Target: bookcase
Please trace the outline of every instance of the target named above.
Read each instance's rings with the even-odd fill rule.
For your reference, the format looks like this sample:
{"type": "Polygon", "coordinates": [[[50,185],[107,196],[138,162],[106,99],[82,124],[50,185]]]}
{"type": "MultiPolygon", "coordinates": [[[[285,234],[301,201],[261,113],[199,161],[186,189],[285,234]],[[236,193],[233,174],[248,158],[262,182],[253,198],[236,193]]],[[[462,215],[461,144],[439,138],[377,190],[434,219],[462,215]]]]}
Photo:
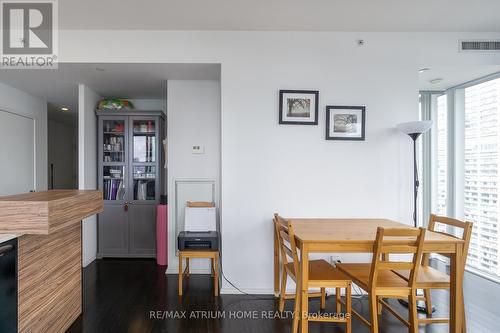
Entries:
{"type": "Polygon", "coordinates": [[[104,211],[98,215],[98,257],[154,257],[156,252],[156,206],[160,200],[160,196],[166,193],[165,183],[166,175],[163,142],[165,135],[165,114],[161,111],[148,111],[127,110],[123,111],[96,111],[98,119],[98,187],[103,192],[104,206],[104,211]]]}

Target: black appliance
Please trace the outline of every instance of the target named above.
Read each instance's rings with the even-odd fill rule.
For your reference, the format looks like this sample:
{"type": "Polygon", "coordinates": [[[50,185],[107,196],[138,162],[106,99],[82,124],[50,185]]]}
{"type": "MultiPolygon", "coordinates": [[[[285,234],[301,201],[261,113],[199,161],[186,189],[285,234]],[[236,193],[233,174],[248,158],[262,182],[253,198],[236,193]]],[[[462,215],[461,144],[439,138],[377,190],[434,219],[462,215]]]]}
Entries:
{"type": "Polygon", "coordinates": [[[17,239],[13,239],[0,244],[0,332],[5,333],[17,333],[17,239]]]}
{"type": "Polygon", "coordinates": [[[197,232],[185,231],[181,231],[178,236],[178,249],[182,251],[185,250],[218,250],[218,233],[215,231],[197,232]]]}

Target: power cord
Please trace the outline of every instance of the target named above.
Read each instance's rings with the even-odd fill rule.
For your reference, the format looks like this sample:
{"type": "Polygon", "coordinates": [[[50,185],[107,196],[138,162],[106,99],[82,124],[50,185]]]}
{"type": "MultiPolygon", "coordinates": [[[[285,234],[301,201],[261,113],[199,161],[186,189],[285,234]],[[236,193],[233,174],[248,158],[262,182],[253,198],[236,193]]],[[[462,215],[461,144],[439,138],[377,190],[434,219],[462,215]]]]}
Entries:
{"type": "MultiPolygon", "coordinates": [[[[235,289],[243,295],[244,295],[254,300],[262,300],[264,301],[275,300],[275,297],[270,298],[262,297],[252,294],[245,292],[239,288],[232,282],[227,278],[225,274],[223,269],[222,258],[222,250],[220,252],[220,268],[221,274],[224,280],[235,289]]],[[[362,290],[357,285],[353,284],[352,283],[353,290],[354,290],[356,294],[351,296],[353,300],[359,301],[362,305],[361,301],[364,297],[362,290]]],[[[338,260],[335,262],[342,263],[340,262],[342,261],[338,260]]],[[[222,238],[221,240],[221,246],[222,244],[222,238]]],[[[222,245],[221,248],[222,249],[222,245]]]]}
{"type": "Polygon", "coordinates": [[[228,283],[235,289],[241,293],[241,294],[249,297],[254,300],[263,300],[267,301],[271,300],[275,301],[275,297],[269,298],[261,297],[254,295],[248,293],[243,291],[239,288],[232,282],[226,277],[223,269],[222,250],[222,236],[220,239],[220,259],[219,261],[221,274],[224,280],[228,283]]]}

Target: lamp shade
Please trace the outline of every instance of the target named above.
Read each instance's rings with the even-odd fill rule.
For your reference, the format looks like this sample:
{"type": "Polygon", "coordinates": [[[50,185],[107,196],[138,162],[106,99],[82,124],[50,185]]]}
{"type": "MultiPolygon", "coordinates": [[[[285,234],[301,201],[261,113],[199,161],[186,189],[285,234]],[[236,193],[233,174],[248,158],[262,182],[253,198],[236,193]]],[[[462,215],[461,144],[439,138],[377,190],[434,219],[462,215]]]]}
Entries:
{"type": "Polygon", "coordinates": [[[420,121],[415,121],[402,123],[397,125],[397,128],[402,132],[409,135],[412,134],[421,134],[426,132],[430,129],[432,125],[432,121],[430,120],[424,120],[420,121]]]}

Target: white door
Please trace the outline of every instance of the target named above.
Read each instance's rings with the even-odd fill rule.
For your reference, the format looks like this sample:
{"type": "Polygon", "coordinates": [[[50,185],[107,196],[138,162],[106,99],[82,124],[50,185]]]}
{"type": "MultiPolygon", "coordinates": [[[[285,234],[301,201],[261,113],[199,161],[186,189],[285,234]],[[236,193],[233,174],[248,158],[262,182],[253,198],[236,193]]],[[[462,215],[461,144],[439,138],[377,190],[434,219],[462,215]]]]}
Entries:
{"type": "Polygon", "coordinates": [[[14,194],[25,193],[35,189],[34,144],[34,120],[30,118],[11,113],[6,111],[0,110],[0,196],[14,194]]]}

